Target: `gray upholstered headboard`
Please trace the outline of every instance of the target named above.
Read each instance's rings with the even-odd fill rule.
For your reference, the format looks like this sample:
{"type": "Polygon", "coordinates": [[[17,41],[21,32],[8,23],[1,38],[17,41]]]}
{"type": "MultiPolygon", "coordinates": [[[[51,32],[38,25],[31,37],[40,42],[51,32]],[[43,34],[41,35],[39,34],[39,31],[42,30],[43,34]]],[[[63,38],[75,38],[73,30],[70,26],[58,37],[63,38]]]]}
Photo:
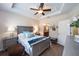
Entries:
{"type": "Polygon", "coordinates": [[[34,32],[33,31],[33,26],[17,26],[17,34],[22,33],[24,31],[34,32]]]}

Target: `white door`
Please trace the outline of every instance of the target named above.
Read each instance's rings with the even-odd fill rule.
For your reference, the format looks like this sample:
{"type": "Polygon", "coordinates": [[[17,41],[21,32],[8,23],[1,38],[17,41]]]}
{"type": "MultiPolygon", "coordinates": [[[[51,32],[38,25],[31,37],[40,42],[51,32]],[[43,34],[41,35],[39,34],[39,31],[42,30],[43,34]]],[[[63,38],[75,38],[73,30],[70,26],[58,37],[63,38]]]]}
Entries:
{"type": "Polygon", "coordinates": [[[66,20],[59,22],[58,27],[58,43],[64,46],[65,42],[67,36],[70,35],[70,21],[69,20],[66,20]]]}

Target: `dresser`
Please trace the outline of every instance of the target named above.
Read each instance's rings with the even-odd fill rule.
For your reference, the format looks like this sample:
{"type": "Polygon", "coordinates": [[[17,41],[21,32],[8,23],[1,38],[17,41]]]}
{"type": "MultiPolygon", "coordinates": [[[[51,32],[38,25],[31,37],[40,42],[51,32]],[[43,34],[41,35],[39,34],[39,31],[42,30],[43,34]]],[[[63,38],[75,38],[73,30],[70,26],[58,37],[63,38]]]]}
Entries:
{"type": "Polygon", "coordinates": [[[17,37],[12,37],[14,38],[7,38],[3,39],[3,49],[5,50],[9,47],[13,45],[17,44],[17,37]]]}

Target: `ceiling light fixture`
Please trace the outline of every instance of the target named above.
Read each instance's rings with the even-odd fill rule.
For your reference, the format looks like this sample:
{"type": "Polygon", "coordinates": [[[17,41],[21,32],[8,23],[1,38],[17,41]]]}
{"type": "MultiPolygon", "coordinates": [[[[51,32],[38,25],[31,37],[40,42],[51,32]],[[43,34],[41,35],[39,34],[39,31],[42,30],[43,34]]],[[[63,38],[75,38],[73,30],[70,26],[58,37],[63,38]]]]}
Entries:
{"type": "Polygon", "coordinates": [[[38,13],[43,13],[43,10],[39,10],[38,13]]]}

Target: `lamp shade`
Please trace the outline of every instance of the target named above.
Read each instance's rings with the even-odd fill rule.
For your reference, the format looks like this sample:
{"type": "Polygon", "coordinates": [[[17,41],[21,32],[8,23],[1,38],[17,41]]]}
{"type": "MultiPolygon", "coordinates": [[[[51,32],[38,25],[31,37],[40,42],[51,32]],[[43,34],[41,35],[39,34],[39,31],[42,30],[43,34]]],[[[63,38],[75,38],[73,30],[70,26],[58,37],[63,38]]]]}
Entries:
{"type": "Polygon", "coordinates": [[[15,30],[14,27],[10,26],[9,28],[8,26],[8,30],[9,32],[13,32],[15,30]]]}
{"type": "Polygon", "coordinates": [[[33,33],[37,33],[38,31],[38,26],[35,25],[34,28],[33,33]]]}

